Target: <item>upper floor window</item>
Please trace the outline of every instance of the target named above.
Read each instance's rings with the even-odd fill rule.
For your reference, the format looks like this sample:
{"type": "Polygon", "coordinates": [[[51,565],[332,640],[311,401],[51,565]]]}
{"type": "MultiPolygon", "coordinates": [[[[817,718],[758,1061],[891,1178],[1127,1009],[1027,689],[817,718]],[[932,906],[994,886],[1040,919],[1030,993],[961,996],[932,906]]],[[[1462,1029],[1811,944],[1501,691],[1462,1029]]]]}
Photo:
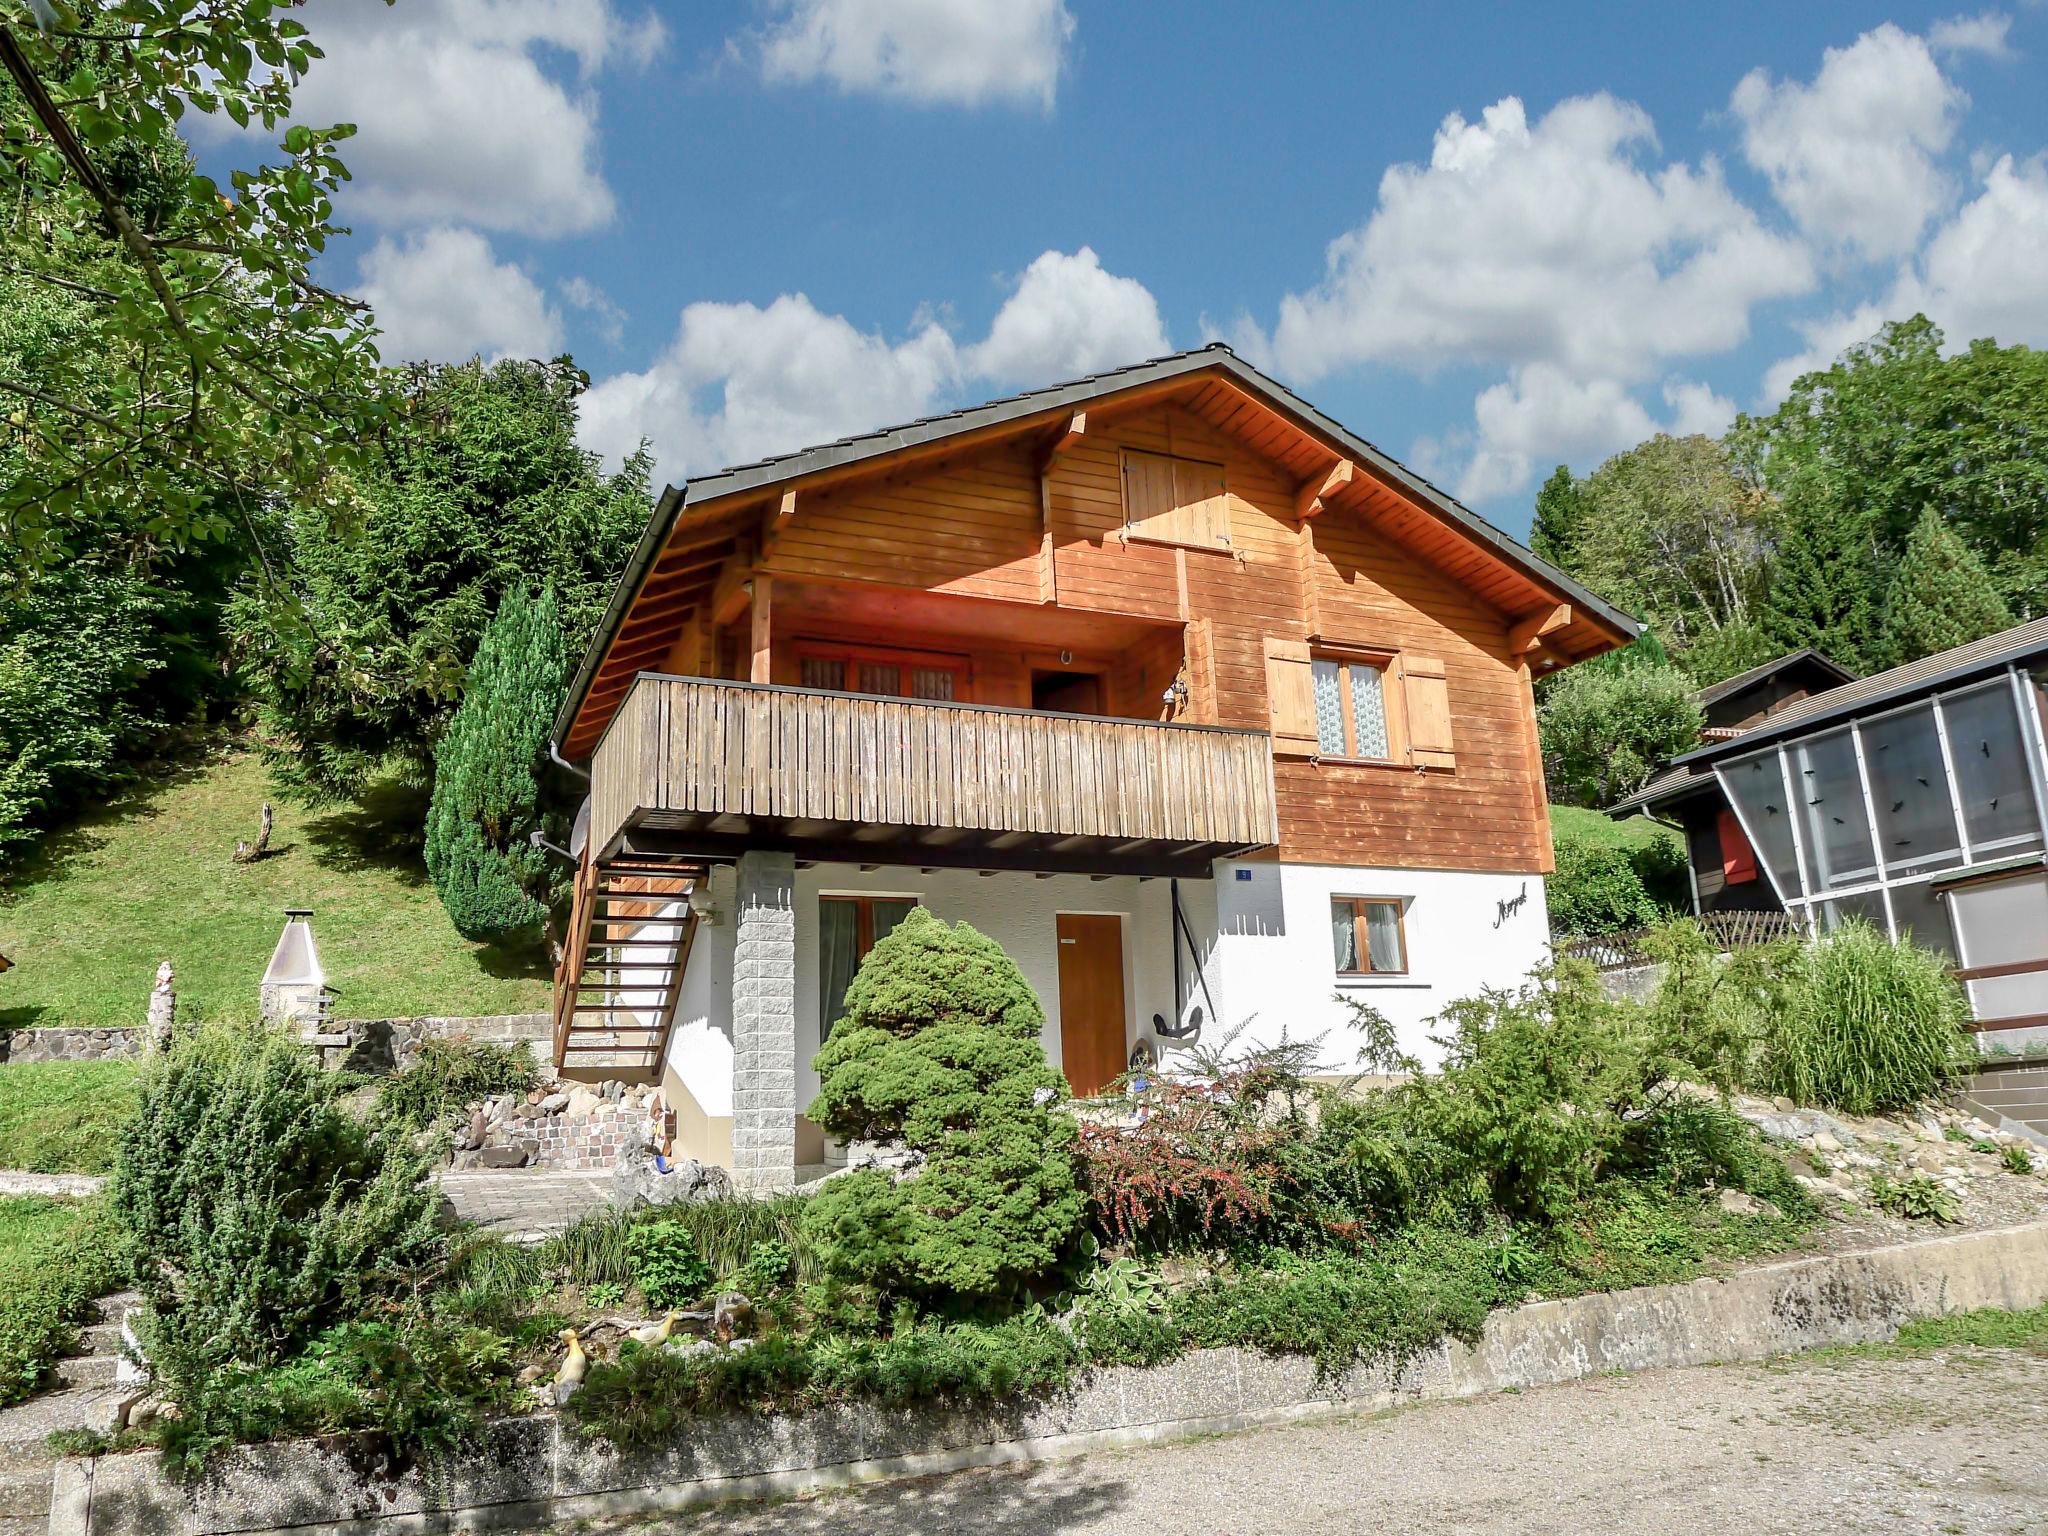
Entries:
{"type": "Polygon", "coordinates": [[[1399,898],[1332,897],[1332,932],[1336,966],[1339,975],[1399,975],[1408,972],[1401,900],[1399,898]]]}
{"type": "Polygon", "coordinates": [[[1223,465],[1126,449],[1121,456],[1127,535],[1199,548],[1226,548],[1229,544],[1229,524],[1223,465]]]}
{"type": "Polygon", "coordinates": [[[1385,760],[1391,756],[1386,707],[1384,663],[1355,658],[1317,655],[1312,657],[1312,676],[1318,747],[1324,756],[1385,760]]]}
{"type": "Polygon", "coordinates": [[[966,664],[963,659],[922,653],[818,644],[799,645],[799,680],[802,687],[857,693],[942,701],[958,701],[966,698],[966,664]]]}

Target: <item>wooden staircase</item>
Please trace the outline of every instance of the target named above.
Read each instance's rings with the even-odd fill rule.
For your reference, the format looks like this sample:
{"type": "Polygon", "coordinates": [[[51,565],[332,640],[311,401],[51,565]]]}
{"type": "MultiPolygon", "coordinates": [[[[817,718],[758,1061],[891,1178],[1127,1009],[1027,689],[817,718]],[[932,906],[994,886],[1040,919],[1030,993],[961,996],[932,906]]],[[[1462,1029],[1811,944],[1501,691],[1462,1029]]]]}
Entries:
{"type": "Polygon", "coordinates": [[[703,865],[662,859],[624,857],[599,865],[586,858],[576,880],[569,927],[555,979],[554,1062],[562,1069],[606,1069],[621,1073],[658,1073],[666,1050],[698,920],[687,906],[687,895],[707,876],[703,865]]]}

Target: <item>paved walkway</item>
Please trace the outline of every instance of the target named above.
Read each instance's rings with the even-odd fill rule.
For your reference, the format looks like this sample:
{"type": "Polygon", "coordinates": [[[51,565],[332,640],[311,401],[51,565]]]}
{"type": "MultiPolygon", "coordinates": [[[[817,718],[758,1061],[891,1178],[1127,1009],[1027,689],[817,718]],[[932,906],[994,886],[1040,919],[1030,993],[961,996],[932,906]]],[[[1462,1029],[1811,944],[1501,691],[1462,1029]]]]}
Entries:
{"type": "Polygon", "coordinates": [[[441,1173],[437,1182],[453,1203],[457,1214],[485,1229],[501,1232],[517,1240],[532,1241],[560,1232],[585,1215],[608,1207],[612,1182],[608,1174],[548,1172],[521,1170],[479,1170],[441,1173]]]}
{"type": "Polygon", "coordinates": [[[1603,1378],[1527,1393],[1424,1406],[1377,1418],[1304,1425],[1016,1469],[971,1472],[798,1501],[643,1520],[632,1531],[730,1536],[817,1536],[960,1532],[997,1536],[1108,1533],[1112,1536],[1234,1536],[1238,1533],[1626,1533],[1655,1536],[1715,1533],[2041,1533],[2048,1528],[2048,1358],[2015,1353],[1961,1352],[1895,1360],[1826,1358],[1603,1378]]]}

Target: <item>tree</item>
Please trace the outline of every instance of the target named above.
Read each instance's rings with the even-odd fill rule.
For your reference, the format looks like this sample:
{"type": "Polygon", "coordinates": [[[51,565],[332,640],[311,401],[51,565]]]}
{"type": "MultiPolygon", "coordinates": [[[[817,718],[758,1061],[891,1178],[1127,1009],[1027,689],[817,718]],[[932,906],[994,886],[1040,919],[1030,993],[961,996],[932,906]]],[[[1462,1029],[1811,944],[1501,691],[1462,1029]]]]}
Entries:
{"type": "Polygon", "coordinates": [[[464,699],[437,748],[435,778],[426,831],[424,862],[457,931],[468,939],[503,942],[543,926],[556,884],[549,856],[532,846],[529,835],[543,826],[541,775],[549,729],[566,688],[570,657],[552,589],[543,589],[537,597],[521,587],[506,594],[471,663],[464,699]]]}
{"type": "Polygon", "coordinates": [[[1878,601],[1886,583],[1882,553],[1868,519],[1808,484],[1789,494],[1783,530],[1773,557],[1770,597],[1763,625],[1778,655],[1809,647],[1861,672],[1882,670],[1878,601]]]}
{"type": "Polygon", "coordinates": [[[1632,665],[1575,667],[1548,681],[1537,714],[1546,778],[1553,801],[1603,808],[1641,788],[1663,761],[1698,744],[1704,717],[1689,678],[1676,667],[1647,662],[1632,665]]]}
{"type": "Polygon", "coordinates": [[[1883,647],[1887,666],[1903,664],[2010,628],[2016,621],[1983,564],[1933,507],[1928,507],[1913,526],[1887,592],[1884,615],[1883,647]]]}
{"type": "Polygon", "coordinates": [[[846,1013],[815,1060],[822,1087],[806,1115],[836,1136],[897,1139],[926,1158],[922,1171],[900,1183],[874,1169],[832,1180],[808,1203],[804,1224],[836,1273],[891,1294],[938,1300],[997,1296],[1042,1274],[1056,1264],[1079,1229],[1084,1207],[1073,1167],[1074,1121],[1054,1110],[1067,1088],[1038,1043],[1044,1016],[1032,989],[1000,946],[964,923],[950,926],[918,907],[873,947],[846,992],[846,1013]]]}
{"type": "Polygon", "coordinates": [[[1566,571],[1576,571],[1581,527],[1584,519],[1584,491],[1567,466],[1560,463],[1538,491],[1531,528],[1530,547],[1539,556],[1566,571]]]}
{"type": "Polygon", "coordinates": [[[463,682],[486,626],[507,592],[526,586],[552,587],[569,651],[581,650],[649,513],[644,454],[607,480],[575,439],[576,404],[584,378],[567,360],[547,364],[517,361],[415,369],[414,407],[378,462],[364,471],[347,508],[297,507],[277,525],[298,591],[285,601],[263,584],[246,584],[231,610],[273,770],[282,782],[315,799],[354,796],[383,771],[422,786],[432,782],[435,745],[461,699],[463,682]]]}
{"type": "Polygon", "coordinates": [[[368,310],[312,282],[309,269],[334,235],[332,195],[347,173],[334,147],[353,129],[290,126],[268,164],[233,172],[225,189],[194,171],[175,127],[189,110],[275,130],[290,113],[292,85],[320,54],[285,6],[229,0],[0,0],[0,247],[8,272],[78,303],[87,318],[69,342],[0,377],[0,393],[13,397],[21,466],[0,495],[0,539],[13,560],[47,564],[62,557],[61,530],[74,519],[148,523],[173,545],[250,527],[261,508],[283,494],[314,504],[332,493],[336,472],[360,468],[395,405],[378,378],[368,310]]]}
{"type": "Polygon", "coordinates": [[[1768,545],[1770,509],[1762,496],[1739,477],[1724,445],[1703,436],[1675,438],[1661,434],[1604,462],[1583,485],[1572,571],[1608,599],[1656,625],[1679,655],[1717,630],[1747,623],[1763,584],[1763,558],[1768,545]]]}
{"type": "Polygon", "coordinates": [[[1801,376],[1775,413],[1736,424],[1743,455],[1757,464],[1767,488],[1791,506],[1799,495],[1813,494],[1866,521],[1875,545],[1889,554],[1898,551],[1925,510],[1933,507],[1985,564],[1998,591],[2021,618],[2048,612],[2048,353],[1980,338],[1956,355],[1943,356],[1944,334],[1921,314],[1888,324],[1829,368],[1801,376]]]}

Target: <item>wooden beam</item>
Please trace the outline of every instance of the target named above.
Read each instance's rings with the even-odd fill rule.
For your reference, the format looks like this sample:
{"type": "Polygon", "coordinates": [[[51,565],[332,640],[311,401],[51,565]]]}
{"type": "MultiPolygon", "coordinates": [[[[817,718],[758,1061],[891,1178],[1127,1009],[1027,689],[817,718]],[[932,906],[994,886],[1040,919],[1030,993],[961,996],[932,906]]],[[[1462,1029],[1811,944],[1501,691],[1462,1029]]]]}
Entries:
{"type": "Polygon", "coordinates": [[[1087,416],[1085,411],[1075,411],[1068,419],[1064,426],[1056,429],[1040,452],[1037,461],[1040,475],[1045,474],[1058,457],[1074,448],[1085,436],[1087,428],[1087,416]]]}
{"type": "Polygon", "coordinates": [[[1356,466],[1350,459],[1340,458],[1328,471],[1303,483],[1296,493],[1295,510],[1298,521],[1305,521],[1321,513],[1327,500],[1352,483],[1357,474],[1356,466]]]}
{"type": "Polygon", "coordinates": [[[710,604],[711,620],[714,628],[722,628],[732,623],[745,609],[749,601],[747,583],[752,579],[753,569],[749,562],[735,561],[722,570],[714,586],[710,604]]]}
{"type": "Polygon", "coordinates": [[[1572,623],[1573,611],[1569,603],[1558,603],[1546,611],[1522,620],[1510,629],[1508,635],[1508,652],[1511,657],[1518,657],[1540,649],[1543,638],[1572,623]]]}
{"type": "Polygon", "coordinates": [[[773,682],[771,662],[771,617],[773,578],[758,571],[754,576],[751,606],[751,652],[750,681],[765,684],[773,682]]]}

